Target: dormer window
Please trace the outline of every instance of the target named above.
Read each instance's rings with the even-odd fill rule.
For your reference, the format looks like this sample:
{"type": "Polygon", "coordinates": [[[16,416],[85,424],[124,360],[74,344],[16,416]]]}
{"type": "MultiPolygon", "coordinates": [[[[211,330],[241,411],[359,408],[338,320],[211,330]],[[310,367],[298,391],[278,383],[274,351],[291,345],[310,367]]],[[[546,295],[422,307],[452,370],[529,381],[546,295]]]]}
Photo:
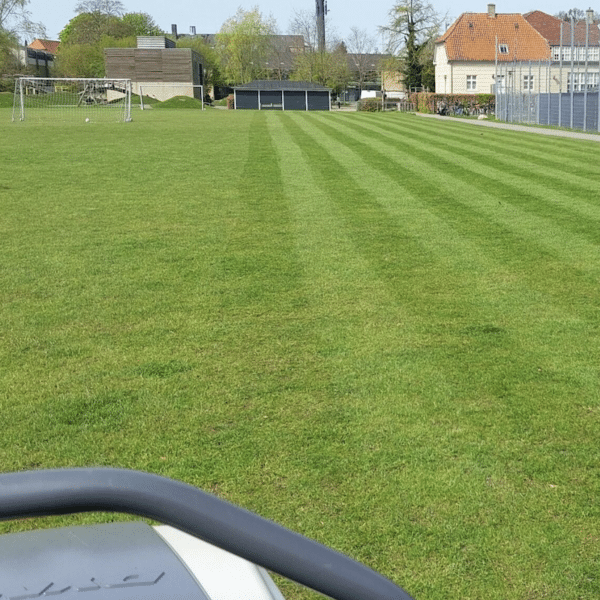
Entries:
{"type": "Polygon", "coordinates": [[[498,49],[499,53],[502,54],[508,54],[509,52],[509,48],[507,44],[499,44],[498,49]]]}

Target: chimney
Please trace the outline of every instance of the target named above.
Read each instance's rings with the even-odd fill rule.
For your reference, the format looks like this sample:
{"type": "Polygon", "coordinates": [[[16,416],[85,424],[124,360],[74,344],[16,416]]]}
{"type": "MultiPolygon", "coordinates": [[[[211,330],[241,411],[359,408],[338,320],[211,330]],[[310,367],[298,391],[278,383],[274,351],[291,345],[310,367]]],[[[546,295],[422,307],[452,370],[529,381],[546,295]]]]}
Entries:
{"type": "Polygon", "coordinates": [[[176,24],[172,24],[171,29],[172,27],[172,35],[176,38],[174,39],[178,39],[177,30],[177,26],[176,24]]]}
{"type": "Polygon", "coordinates": [[[196,26],[190,26],[190,35],[195,36],[196,34],[196,26]]]}
{"type": "Polygon", "coordinates": [[[489,4],[487,5],[488,13],[488,17],[491,18],[495,18],[496,16],[495,8],[495,4],[489,4]]]}
{"type": "Polygon", "coordinates": [[[594,13],[593,9],[589,8],[586,12],[586,16],[587,18],[586,20],[588,24],[592,24],[593,23],[594,13]]]}

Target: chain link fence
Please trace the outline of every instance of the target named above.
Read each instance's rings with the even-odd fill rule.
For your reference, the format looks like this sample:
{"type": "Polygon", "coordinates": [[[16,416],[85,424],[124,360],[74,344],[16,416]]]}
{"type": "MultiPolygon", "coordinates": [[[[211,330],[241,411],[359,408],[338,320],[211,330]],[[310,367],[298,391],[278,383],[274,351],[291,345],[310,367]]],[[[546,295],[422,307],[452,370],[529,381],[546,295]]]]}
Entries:
{"type": "Polygon", "coordinates": [[[494,90],[496,97],[496,119],[506,122],[557,126],[585,131],[600,131],[600,109],[599,94],[600,72],[600,45],[597,31],[592,30],[597,25],[590,20],[577,23],[573,21],[561,24],[559,45],[551,46],[551,60],[538,62],[528,61],[496,61],[494,90]]]}
{"type": "Polygon", "coordinates": [[[579,71],[550,61],[546,63],[523,62],[498,65],[496,72],[496,119],[506,122],[557,126],[585,131],[600,131],[599,73],[598,64],[585,66],[579,71]]]}

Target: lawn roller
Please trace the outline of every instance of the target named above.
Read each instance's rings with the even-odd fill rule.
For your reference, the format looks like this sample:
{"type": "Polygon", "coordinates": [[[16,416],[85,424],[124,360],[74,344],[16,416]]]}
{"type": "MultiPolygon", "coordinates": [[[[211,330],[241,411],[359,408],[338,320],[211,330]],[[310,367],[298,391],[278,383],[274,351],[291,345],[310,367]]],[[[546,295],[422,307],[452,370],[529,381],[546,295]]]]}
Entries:
{"type": "Polygon", "coordinates": [[[272,571],[337,600],[412,600],[405,591],[378,573],[340,553],[243,509],[186,484],[156,475],[130,470],[106,468],[78,468],[19,472],[0,475],[0,520],[97,511],[128,513],[163,523],[153,527],[142,521],[109,523],[38,530],[0,535],[0,600],[31,600],[55,597],[59,600],[283,600],[283,596],[267,572],[272,571]]]}

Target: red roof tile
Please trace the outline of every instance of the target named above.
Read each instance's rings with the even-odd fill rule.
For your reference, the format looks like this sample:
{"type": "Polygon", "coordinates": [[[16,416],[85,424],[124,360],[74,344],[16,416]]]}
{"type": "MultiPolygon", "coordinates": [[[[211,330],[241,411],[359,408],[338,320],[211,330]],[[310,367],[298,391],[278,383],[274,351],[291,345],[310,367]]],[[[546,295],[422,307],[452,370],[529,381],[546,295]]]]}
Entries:
{"type": "Polygon", "coordinates": [[[483,61],[502,61],[525,60],[547,60],[550,55],[549,44],[543,36],[519,14],[498,14],[491,16],[487,13],[463,13],[444,34],[435,42],[445,44],[448,60],[483,61]],[[501,53],[497,48],[501,45],[507,46],[507,53],[501,53]]]}
{"type": "Polygon", "coordinates": [[[60,43],[59,41],[37,39],[29,44],[29,47],[33,49],[42,50],[54,55],[57,55],[58,47],[60,43]]]}
{"type": "MultiPolygon", "coordinates": [[[[571,23],[560,19],[539,11],[534,11],[524,15],[525,18],[542,36],[546,38],[551,46],[561,46],[561,35],[560,30],[562,22],[562,45],[571,45],[571,23]]],[[[580,21],[575,24],[574,31],[574,44],[578,46],[584,46],[586,42],[586,25],[585,21],[580,21]]],[[[588,43],[591,47],[599,45],[600,39],[599,22],[595,21],[589,25],[589,34],[588,43]]]]}

